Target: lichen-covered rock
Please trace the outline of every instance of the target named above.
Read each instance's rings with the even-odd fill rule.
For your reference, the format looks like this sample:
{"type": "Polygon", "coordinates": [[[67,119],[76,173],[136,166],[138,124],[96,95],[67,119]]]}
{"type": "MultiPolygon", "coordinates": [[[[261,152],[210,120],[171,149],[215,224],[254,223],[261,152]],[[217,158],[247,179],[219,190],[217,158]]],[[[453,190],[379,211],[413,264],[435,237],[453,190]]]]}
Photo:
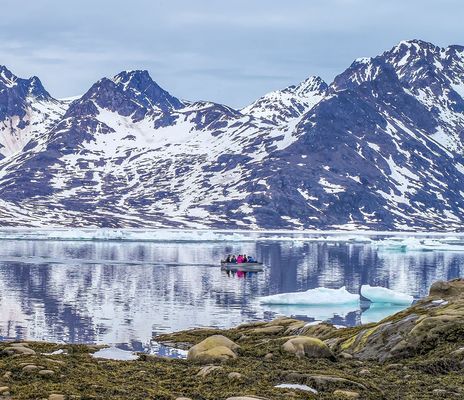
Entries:
{"type": "Polygon", "coordinates": [[[355,333],[338,342],[336,348],[341,352],[349,353],[360,359],[383,361],[394,359],[403,359],[419,354],[424,354],[436,347],[440,342],[459,343],[464,339],[464,280],[454,280],[449,282],[438,282],[432,286],[430,291],[431,295],[411,307],[392,316],[378,323],[361,328],[355,333]],[[446,297],[447,301],[437,301],[438,296],[441,300],[446,297]]]}
{"type": "Polygon", "coordinates": [[[281,332],[285,329],[283,326],[275,325],[271,326],[268,326],[256,328],[249,331],[251,335],[252,334],[267,334],[272,335],[277,334],[281,332]]]}
{"type": "Polygon", "coordinates": [[[337,330],[333,325],[325,323],[320,323],[322,324],[312,325],[308,325],[301,329],[301,335],[316,337],[322,340],[324,340],[334,334],[337,330]]]}
{"type": "Polygon", "coordinates": [[[25,345],[20,343],[13,343],[3,349],[3,351],[7,353],[13,355],[13,354],[26,355],[32,355],[36,352],[25,345]]]}
{"type": "Polygon", "coordinates": [[[464,295],[464,279],[456,279],[449,281],[438,281],[433,283],[429,291],[429,296],[434,297],[446,298],[460,296],[464,295]]]}
{"type": "Polygon", "coordinates": [[[295,354],[297,357],[322,358],[326,358],[333,359],[334,355],[333,354],[326,344],[319,339],[311,337],[301,336],[303,337],[297,337],[290,339],[282,345],[282,349],[287,352],[295,354]]]}
{"type": "Polygon", "coordinates": [[[193,361],[205,363],[212,363],[218,361],[225,361],[229,359],[236,358],[237,356],[235,352],[240,346],[235,343],[226,337],[221,335],[213,335],[194,346],[188,351],[187,359],[193,361]]]}

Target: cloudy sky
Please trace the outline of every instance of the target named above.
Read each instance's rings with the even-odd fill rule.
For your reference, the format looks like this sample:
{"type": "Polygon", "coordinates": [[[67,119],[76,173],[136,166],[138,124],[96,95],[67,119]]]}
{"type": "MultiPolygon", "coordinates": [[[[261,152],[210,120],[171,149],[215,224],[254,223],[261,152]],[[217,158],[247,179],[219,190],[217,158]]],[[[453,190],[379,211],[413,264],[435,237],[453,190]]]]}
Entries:
{"type": "Polygon", "coordinates": [[[37,0],[24,2],[20,10],[16,0],[2,0],[2,17],[0,21],[0,62],[22,77],[38,75],[54,97],[64,97],[82,94],[99,78],[114,75],[123,69],[147,69],[155,81],[178,97],[195,100],[206,99],[241,107],[267,92],[296,83],[311,75],[319,75],[329,82],[357,57],[374,56],[392,47],[402,39],[419,38],[439,45],[464,44],[464,2],[460,0],[230,0],[78,0],[37,0]]]}

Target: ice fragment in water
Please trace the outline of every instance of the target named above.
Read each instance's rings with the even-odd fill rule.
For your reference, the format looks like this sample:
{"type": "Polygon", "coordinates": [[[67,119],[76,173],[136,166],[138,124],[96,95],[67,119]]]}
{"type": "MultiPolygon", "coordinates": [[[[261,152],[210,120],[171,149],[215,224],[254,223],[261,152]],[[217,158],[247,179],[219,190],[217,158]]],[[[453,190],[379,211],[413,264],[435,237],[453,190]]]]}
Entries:
{"type": "Polygon", "coordinates": [[[261,304],[298,305],[321,305],[344,304],[348,304],[359,303],[360,297],[358,294],[353,294],[347,291],[345,287],[342,287],[338,289],[331,289],[323,287],[319,287],[314,289],[310,289],[304,292],[300,292],[284,293],[262,297],[259,300],[261,304]]]}
{"type": "Polygon", "coordinates": [[[402,293],[383,287],[376,287],[368,285],[362,285],[361,290],[361,295],[365,298],[369,300],[373,303],[385,303],[399,305],[411,305],[414,299],[413,296],[402,293]]]}

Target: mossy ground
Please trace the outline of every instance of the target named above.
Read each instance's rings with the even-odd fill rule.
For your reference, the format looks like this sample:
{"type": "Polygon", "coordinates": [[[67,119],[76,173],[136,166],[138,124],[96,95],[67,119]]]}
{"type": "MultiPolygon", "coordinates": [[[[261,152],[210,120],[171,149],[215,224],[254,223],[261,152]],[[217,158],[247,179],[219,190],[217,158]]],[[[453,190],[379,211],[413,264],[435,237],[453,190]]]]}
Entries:
{"type": "MultiPolygon", "coordinates": [[[[241,329],[232,329],[227,331],[209,330],[195,330],[159,337],[172,342],[196,343],[213,334],[221,333],[240,344],[239,358],[222,363],[223,369],[216,371],[205,377],[196,377],[202,366],[186,360],[173,360],[144,355],[140,360],[127,362],[100,360],[90,357],[95,347],[79,345],[66,346],[32,342],[28,346],[36,351],[37,355],[2,356],[0,360],[0,386],[9,386],[12,399],[46,399],[52,393],[63,393],[70,399],[152,399],[169,400],[184,396],[194,399],[223,399],[236,395],[254,394],[271,399],[333,399],[333,390],[338,388],[355,390],[360,393],[362,399],[427,399],[450,398],[432,391],[439,389],[463,394],[464,378],[460,365],[447,356],[456,346],[448,344],[434,350],[426,356],[420,356],[409,359],[401,365],[381,364],[374,362],[340,359],[335,361],[300,358],[282,352],[281,343],[286,339],[277,335],[251,335],[245,338],[241,329]],[[317,396],[307,392],[273,388],[278,383],[305,383],[306,374],[338,376],[366,386],[367,390],[360,390],[349,385],[335,386],[321,390],[317,396]],[[35,372],[23,372],[24,363],[39,365],[55,371],[55,375],[51,377],[41,377],[35,372]],[[40,354],[63,348],[68,349],[68,355],[45,356],[40,354]],[[227,376],[231,372],[239,372],[244,378],[235,381],[227,376]],[[13,372],[9,379],[1,378],[7,370],[13,372]],[[274,355],[267,361],[264,356],[270,353],[274,355]]],[[[2,344],[1,349],[8,345],[2,344]]]]}

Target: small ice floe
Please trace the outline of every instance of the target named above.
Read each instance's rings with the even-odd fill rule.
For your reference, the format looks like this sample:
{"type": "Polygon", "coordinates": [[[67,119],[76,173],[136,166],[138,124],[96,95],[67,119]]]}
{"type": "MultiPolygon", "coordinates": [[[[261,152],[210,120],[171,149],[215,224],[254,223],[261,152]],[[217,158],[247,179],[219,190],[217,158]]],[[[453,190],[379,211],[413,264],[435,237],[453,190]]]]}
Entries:
{"type": "Polygon", "coordinates": [[[324,321],[320,320],[314,320],[316,321],[312,321],[305,324],[304,327],[305,327],[315,326],[320,324],[324,321]]]}
{"type": "Polygon", "coordinates": [[[50,353],[42,353],[42,355],[50,356],[63,354],[67,354],[67,350],[61,349],[54,351],[50,353]]]}
{"type": "Polygon", "coordinates": [[[275,388],[293,389],[298,390],[307,391],[315,394],[319,393],[315,389],[303,384],[280,384],[275,386],[275,388]]]}
{"type": "Polygon", "coordinates": [[[383,287],[375,287],[368,285],[361,285],[361,295],[373,303],[385,303],[397,305],[411,305],[414,299],[413,296],[402,293],[383,287]]]}
{"type": "Polygon", "coordinates": [[[135,360],[139,358],[139,356],[130,351],[123,350],[115,347],[110,347],[108,348],[104,348],[92,354],[93,357],[96,358],[125,361],[130,361],[135,360]]]}
{"type": "Polygon", "coordinates": [[[437,299],[439,300],[433,300],[431,303],[435,305],[447,305],[448,303],[449,302],[442,299],[437,299]]]}
{"type": "Polygon", "coordinates": [[[323,287],[319,287],[314,289],[310,289],[304,292],[299,292],[283,293],[262,297],[258,300],[262,304],[291,305],[325,305],[348,304],[355,304],[359,303],[360,297],[358,294],[353,294],[347,291],[345,287],[342,287],[338,289],[331,289],[323,287]]]}

